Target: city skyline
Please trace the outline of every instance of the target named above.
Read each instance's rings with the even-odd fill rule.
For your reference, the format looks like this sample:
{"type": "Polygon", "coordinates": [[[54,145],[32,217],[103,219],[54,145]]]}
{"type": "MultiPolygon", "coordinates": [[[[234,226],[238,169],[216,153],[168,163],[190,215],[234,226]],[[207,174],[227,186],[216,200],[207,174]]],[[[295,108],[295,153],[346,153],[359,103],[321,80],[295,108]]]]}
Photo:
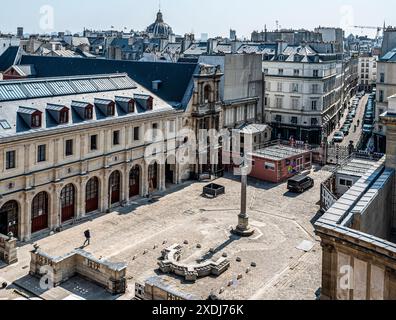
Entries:
{"type": "Polygon", "coordinates": [[[48,33],[68,30],[74,33],[81,32],[84,28],[100,30],[111,29],[112,25],[116,30],[144,30],[154,19],[160,4],[166,22],[171,25],[175,34],[194,33],[199,37],[203,33],[208,33],[209,37],[218,36],[228,36],[230,28],[236,30],[239,38],[249,38],[252,31],[256,30],[261,31],[266,27],[270,30],[274,30],[278,27],[289,29],[313,29],[318,26],[341,27],[349,34],[375,36],[376,31],[368,29],[350,28],[355,25],[368,26],[383,26],[384,22],[391,24],[396,19],[396,14],[386,8],[385,0],[375,4],[384,9],[379,11],[385,12],[385,16],[371,16],[370,10],[365,10],[370,4],[367,0],[362,1],[352,0],[347,3],[337,0],[330,3],[320,3],[304,8],[306,15],[295,15],[296,10],[300,9],[302,4],[286,0],[282,8],[277,4],[256,0],[248,0],[249,7],[246,11],[247,3],[234,0],[228,1],[219,0],[214,3],[207,0],[196,2],[188,0],[182,2],[174,0],[163,1],[159,4],[159,0],[150,0],[140,4],[134,0],[127,3],[121,0],[114,0],[112,7],[97,5],[91,0],[80,2],[73,0],[63,3],[52,0],[27,3],[17,0],[7,5],[11,11],[20,12],[18,17],[7,15],[5,10],[0,13],[0,31],[4,33],[15,32],[17,27],[22,26],[26,33],[48,33]],[[213,8],[201,14],[197,14],[202,7],[213,8]],[[135,7],[146,14],[136,14],[135,7]],[[53,14],[48,20],[47,16],[53,8],[53,14]],[[180,15],[184,15],[184,19],[180,19],[180,15]],[[107,19],[99,18],[105,15],[107,19]],[[230,9],[221,11],[225,7],[230,9]]]}

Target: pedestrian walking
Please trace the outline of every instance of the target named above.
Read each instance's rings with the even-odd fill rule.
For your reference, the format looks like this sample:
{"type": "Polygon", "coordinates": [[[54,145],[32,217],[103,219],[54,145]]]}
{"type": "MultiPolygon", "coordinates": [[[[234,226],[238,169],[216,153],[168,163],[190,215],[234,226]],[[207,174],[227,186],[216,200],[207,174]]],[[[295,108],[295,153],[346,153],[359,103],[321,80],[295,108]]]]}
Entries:
{"type": "Polygon", "coordinates": [[[86,230],[84,233],[85,239],[86,239],[83,245],[83,247],[90,245],[90,240],[91,236],[90,234],[90,230],[86,230]]]}

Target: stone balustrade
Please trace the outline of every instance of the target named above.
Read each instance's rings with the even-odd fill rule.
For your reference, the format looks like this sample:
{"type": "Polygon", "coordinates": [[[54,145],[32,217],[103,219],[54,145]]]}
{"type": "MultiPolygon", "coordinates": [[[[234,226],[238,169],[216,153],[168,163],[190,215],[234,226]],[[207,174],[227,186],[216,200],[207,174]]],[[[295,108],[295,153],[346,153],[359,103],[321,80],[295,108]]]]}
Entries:
{"type": "Polygon", "coordinates": [[[52,280],[55,287],[63,283],[75,275],[81,276],[103,287],[109,292],[114,295],[118,294],[125,293],[126,289],[126,271],[127,265],[123,263],[113,263],[103,260],[97,259],[90,254],[81,249],[77,249],[66,255],[61,257],[53,257],[39,250],[31,251],[30,275],[37,277],[41,277],[48,272],[48,266],[52,274],[52,280]]]}
{"type": "Polygon", "coordinates": [[[0,260],[2,260],[7,264],[12,264],[17,262],[18,261],[17,254],[17,239],[12,237],[7,236],[0,234],[0,260]]]}
{"type": "Polygon", "coordinates": [[[179,262],[181,258],[181,252],[182,246],[175,244],[162,251],[162,256],[163,260],[158,262],[159,267],[162,272],[167,273],[174,273],[177,275],[184,277],[186,281],[190,281],[195,282],[199,278],[205,277],[211,275],[219,276],[224,272],[230,267],[230,262],[225,258],[221,258],[215,262],[216,261],[209,260],[202,263],[193,265],[191,264],[186,264],[179,262]]]}

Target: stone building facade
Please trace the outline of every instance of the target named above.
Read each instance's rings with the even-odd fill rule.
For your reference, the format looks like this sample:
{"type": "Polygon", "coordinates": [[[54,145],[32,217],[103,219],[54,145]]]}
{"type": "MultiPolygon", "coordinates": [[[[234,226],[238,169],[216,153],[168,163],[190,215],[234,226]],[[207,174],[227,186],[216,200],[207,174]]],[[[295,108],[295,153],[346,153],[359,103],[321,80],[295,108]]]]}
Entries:
{"type": "Polygon", "coordinates": [[[337,201],[330,208],[315,224],[316,233],[321,239],[323,253],[321,298],[336,300],[396,300],[396,248],[395,239],[396,221],[395,206],[396,130],[396,122],[395,118],[396,106],[390,106],[389,110],[381,116],[381,123],[387,127],[387,155],[376,163],[337,201]]]}
{"type": "Polygon", "coordinates": [[[28,240],[34,235],[52,231],[75,220],[125,204],[132,198],[146,195],[166,189],[167,184],[177,183],[189,177],[189,166],[180,167],[175,160],[175,154],[181,143],[176,142],[176,134],[185,123],[183,111],[177,110],[130,79],[125,74],[117,75],[46,79],[0,83],[0,107],[0,233],[7,234],[11,232],[21,240],[28,240]]]}
{"type": "Polygon", "coordinates": [[[359,90],[362,91],[371,92],[374,87],[375,87],[377,79],[377,61],[378,57],[370,54],[361,54],[359,57],[359,90]]]}
{"type": "Polygon", "coordinates": [[[297,47],[287,46],[276,55],[267,55],[263,61],[263,69],[265,76],[265,116],[267,123],[271,124],[274,129],[274,137],[280,137],[287,140],[292,136],[296,139],[303,141],[307,141],[311,144],[321,144],[323,133],[330,134],[336,127],[346,106],[346,103],[356,90],[357,82],[357,65],[355,59],[341,57],[335,54],[320,54],[310,46],[301,46],[297,47]]]}
{"type": "Polygon", "coordinates": [[[377,146],[377,150],[381,152],[385,152],[386,140],[386,128],[380,121],[380,117],[383,113],[387,111],[390,102],[389,97],[396,95],[396,48],[385,54],[379,59],[377,64],[376,103],[375,115],[374,134],[376,141],[377,146]]]}

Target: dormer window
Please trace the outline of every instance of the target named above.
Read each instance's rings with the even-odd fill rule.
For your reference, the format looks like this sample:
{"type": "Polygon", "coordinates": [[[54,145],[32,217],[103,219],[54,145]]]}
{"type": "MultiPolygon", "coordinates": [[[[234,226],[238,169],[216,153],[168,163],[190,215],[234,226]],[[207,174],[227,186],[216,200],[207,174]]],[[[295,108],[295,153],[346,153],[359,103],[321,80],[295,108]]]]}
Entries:
{"type": "Polygon", "coordinates": [[[115,105],[114,101],[106,99],[101,99],[95,98],[94,102],[96,107],[99,109],[104,116],[109,117],[115,116],[115,105]]]}
{"type": "Polygon", "coordinates": [[[46,112],[54,119],[57,124],[67,124],[69,121],[69,108],[63,105],[47,104],[46,112]]]}
{"type": "Polygon", "coordinates": [[[17,112],[19,116],[28,127],[32,129],[35,128],[40,128],[42,125],[42,112],[36,109],[35,109],[28,107],[20,107],[17,112]]]}
{"type": "Polygon", "coordinates": [[[143,109],[148,110],[152,110],[153,108],[153,97],[149,95],[141,94],[135,94],[134,97],[135,102],[140,105],[143,109]]]}
{"type": "Polygon", "coordinates": [[[132,98],[128,97],[124,97],[116,96],[115,99],[116,104],[126,113],[134,113],[135,111],[135,100],[132,98]]]}
{"type": "Polygon", "coordinates": [[[40,128],[41,126],[41,114],[33,114],[31,118],[31,127],[34,128],[40,128]]]}
{"type": "Polygon", "coordinates": [[[86,102],[72,101],[71,106],[75,112],[79,115],[82,120],[92,120],[93,118],[93,105],[89,103],[86,102]]]}

